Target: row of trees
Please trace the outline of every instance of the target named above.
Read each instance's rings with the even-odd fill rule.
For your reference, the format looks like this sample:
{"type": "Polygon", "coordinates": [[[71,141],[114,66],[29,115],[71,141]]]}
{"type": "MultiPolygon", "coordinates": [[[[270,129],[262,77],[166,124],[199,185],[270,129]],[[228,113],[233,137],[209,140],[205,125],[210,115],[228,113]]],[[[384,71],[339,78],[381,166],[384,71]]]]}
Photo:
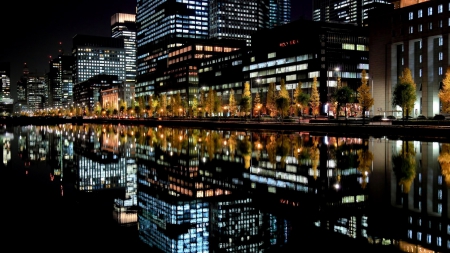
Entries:
{"type": "MultiPolygon", "coordinates": [[[[194,97],[192,103],[188,105],[187,99],[183,99],[179,92],[169,97],[164,94],[139,97],[128,105],[125,101],[120,101],[118,110],[111,105],[104,108],[98,102],[91,112],[88,107],[73,107],[39,111],[35,114],[41,114],[65,116],[81,116],[85,115],[110,116],[124,115],[140,117],[157,115],[162,116],[209,116],[221,114],[228,114],[232,116],[246,116],[264,113],[274,116],[286,117],[291,113],[303,113],[306,108],[311,109],[312,116],[317,116],[320,112],[321,103],[317,83],[317,78],[313,77],[310,94],[303,93],[300,81],[291,98],[283,78],[280,82],[280,90],[276,91],[276,83],[270,83],[267,90],[265,103],[262,102],[261,90],[258,90],[253,100],[249,82],[244,83],[243,93],[239,101],[236,100],[235,93],[231,88],[227,104],[223,105],[223,100],[213,88],[205,92],[202,88],[199,95],[194,97]]],[[[340,78],[338,78],[337,87],[331,97],[331,104],[336,110],[336,115],[348,116],[348,105],[357,102],[361,108],[363,119],[365,116],[365,112],[375,103],[367,83],[367,74],[364,69],[361,73],[361,84],[355,92],[350,87],[342,85],[340,78]]],[[[399,81],[393,92],[392,105],[401,107],[404,118],[412,112],[417,97],[415,84],[409,69],[405,68],[399,77],[399,81]]],[[[446,72],[439,95],[443,112],[450,113],[450,66],[446,72]]]]}

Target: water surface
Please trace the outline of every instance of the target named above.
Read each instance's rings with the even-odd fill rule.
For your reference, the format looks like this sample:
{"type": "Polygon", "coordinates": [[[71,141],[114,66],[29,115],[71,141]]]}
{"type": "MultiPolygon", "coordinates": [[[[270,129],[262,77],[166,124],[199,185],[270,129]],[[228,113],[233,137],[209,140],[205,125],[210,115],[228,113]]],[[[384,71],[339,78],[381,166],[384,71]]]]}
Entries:
{"type": "Polygon", "coordinates": [[[446,143],[382,138],[363,138],[326,135],[311,132],[220,130],[166,127],[162,126],[84,125],[63,124],[50,126],[2,126],[0,143],[2,150],[1,174],[6,226],[5,244],[17,249],[76,250],[147,250],[151,252],[305,252],[324,250],[332,246],[334,250],[356,250],[362,252],[396,251],[417,252],[448,252],[450,248],[449,202],[450,168],[450,144],[446,143]]]}

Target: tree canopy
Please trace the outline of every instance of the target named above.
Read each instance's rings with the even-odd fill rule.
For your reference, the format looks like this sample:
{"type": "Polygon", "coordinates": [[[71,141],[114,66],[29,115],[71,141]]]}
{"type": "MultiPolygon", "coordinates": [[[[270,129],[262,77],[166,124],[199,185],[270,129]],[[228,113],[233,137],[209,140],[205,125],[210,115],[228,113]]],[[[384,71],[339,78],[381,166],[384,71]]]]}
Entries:
{"type": "Polygon", "coordinates": [[[392,102],[393,106],[398,106],[402,108],[404,118],[409,115],[413,108],[416,100],[416,84],[415,84],[410,71],[409,68],[404,68],[402,74],[399,78],[399,82],[396,86],[393,93],[393,98],[392,102]]]}
{"type": "Polygon", "coordinates": [[[309,104],[311,106],[313,115],[315,115],[315,116],[319,114],[320,99],[318,90],[317,85],[317,77],[313,77],[313,80],[311,94],[309,104]]]}
{"type": "Polygon", "coordinates": [[[446,113],[450,113],[450,66],[447,68],[445,76],[442,82],[442,87],[440,91],[439,92],[439,98],[442,104],[442,112],[446,113]]]}
{"type": "Polygon", "coordinates": [[[363,109],[363,117],[365,117],[365,111],[369,108],[374,104],[374,100],[371,94],[369,86],[367,84],[367,77],[366,72],[364,69],[361,74],[361,85],[357,90],[357,96],[358,102],[363,109]]]}

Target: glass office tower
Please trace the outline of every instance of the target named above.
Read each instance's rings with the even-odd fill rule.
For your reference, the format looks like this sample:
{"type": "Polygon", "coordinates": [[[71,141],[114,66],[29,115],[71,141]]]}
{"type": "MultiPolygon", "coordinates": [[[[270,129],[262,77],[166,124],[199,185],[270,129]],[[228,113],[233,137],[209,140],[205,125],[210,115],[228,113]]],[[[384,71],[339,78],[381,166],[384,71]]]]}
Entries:
{"type": "Polygon", "coordinates": [[[194,1],[178,0],[137,0],[137,6],[136,23],[138,32],[137,35],[137,73],[136,96],[144,96],[153,94],[155,85],[158,82],[157,77],[164,76],[164,70],[167,66],[167,60],[170,49],[184,45],[192,40],[205,39],[209,38],[208,29],[208,0],[198,0],[194,1]]]}

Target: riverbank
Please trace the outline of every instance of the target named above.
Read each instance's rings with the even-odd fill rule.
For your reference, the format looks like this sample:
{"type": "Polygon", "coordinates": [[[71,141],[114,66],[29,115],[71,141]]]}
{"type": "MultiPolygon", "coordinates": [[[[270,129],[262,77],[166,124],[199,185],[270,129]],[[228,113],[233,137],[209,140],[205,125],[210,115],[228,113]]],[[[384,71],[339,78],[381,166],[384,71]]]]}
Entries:
{"type": "Polygon", "coordinates": [[[223,118],[185,119],[187,118],[162,118],[140,119],[119,119],[101,118],[91,119],[73,118],[69,119],[65,118],[37,117],[19,117],[15,118],[0,119],[0,124],[13,125],[50,125],[70,123],[71,124],[82,124],[86,123],[97,124],[145,125],[148,126],[157,126],[159,125],[177,127],[188,127],[218,129],[228,129],[274,131],[314,132],[315,134],[370,137],[386,137],[392,139],[404,139],[425,140],[429,139],[450,140],[450,121],[420,120],[375,122],[365,120],[363,125],[363,119],[343,120],[313,119],[304,119],[287,122],[267,121],[259,121],[255,119],[223,118]]]}

